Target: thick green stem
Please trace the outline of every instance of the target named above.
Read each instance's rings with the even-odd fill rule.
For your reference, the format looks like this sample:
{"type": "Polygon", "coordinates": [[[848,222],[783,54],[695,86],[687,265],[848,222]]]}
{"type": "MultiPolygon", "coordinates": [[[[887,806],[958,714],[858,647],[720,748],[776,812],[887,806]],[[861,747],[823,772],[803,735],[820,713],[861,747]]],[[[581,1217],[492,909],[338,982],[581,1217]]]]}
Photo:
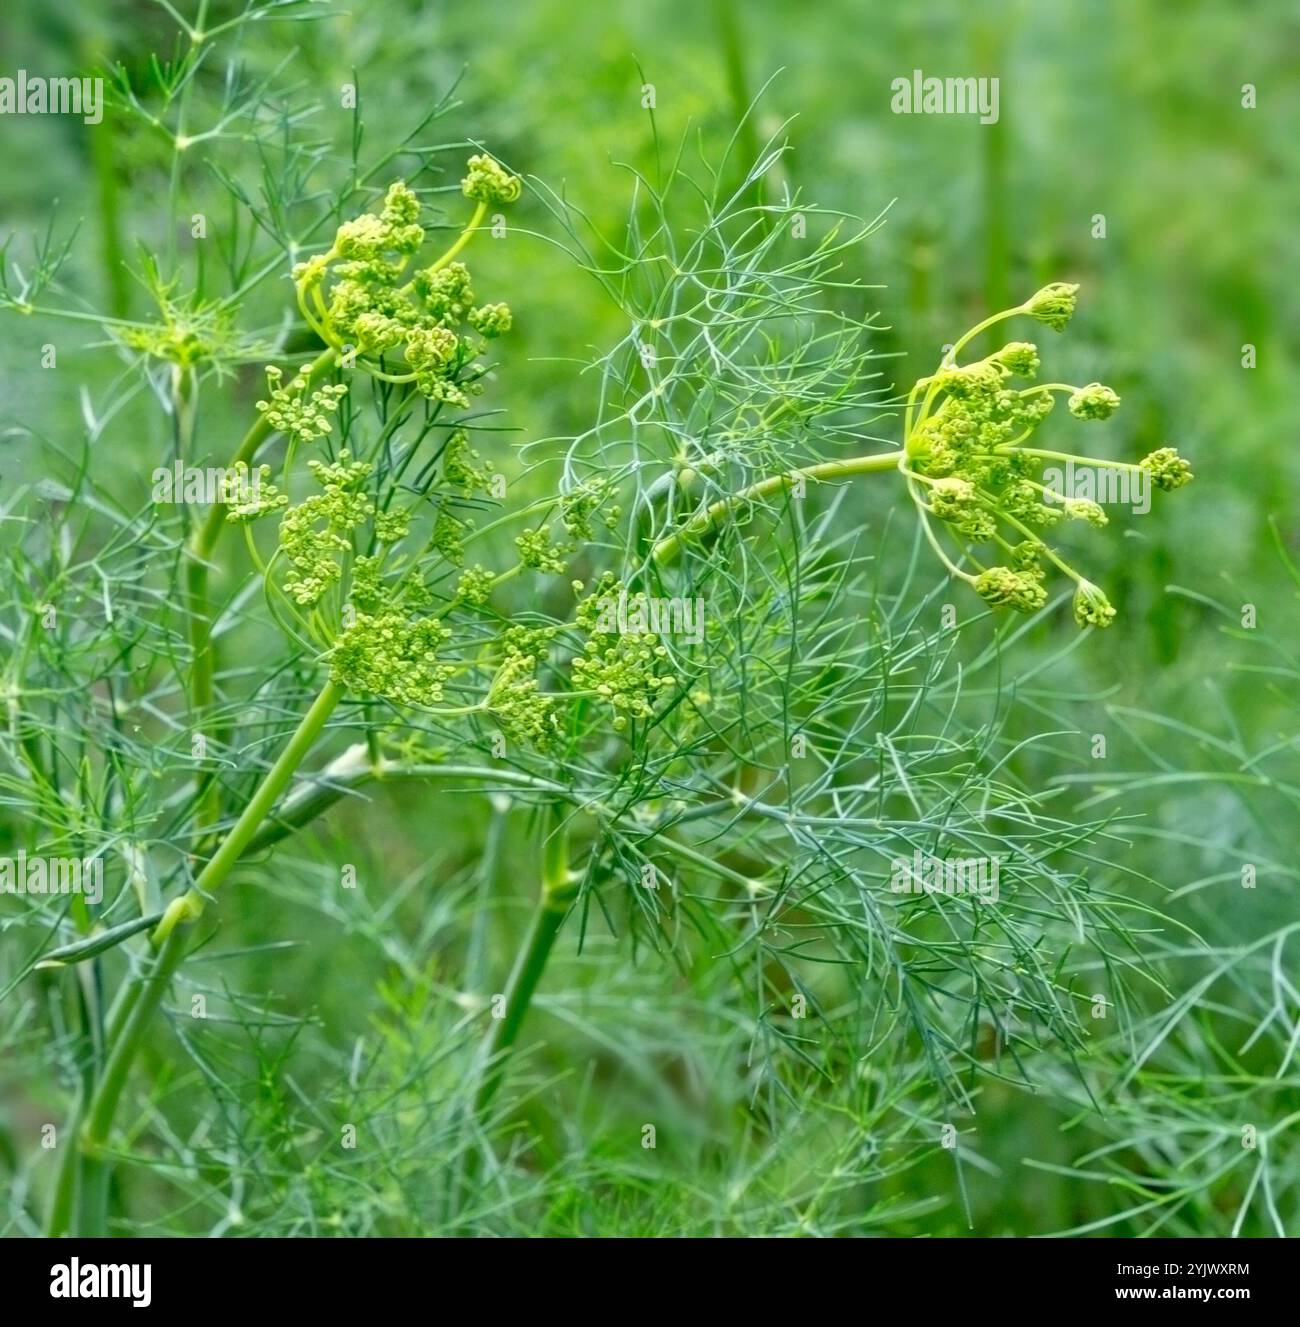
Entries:
{"type": "MultiPolygon", "coordinates": [[[[206,732],[214,701],[214,661],[210,638],[212,624],[208,588],[207,564],[191,559],[186,565],[188,628],[191,657],[190,693],[191,721],[194,730],[214,738],[216,734],[206,732]]],[[[196,821],[199,826],[206,827],[214,823],[219,815],[219,788],[211,774],[201,773],[198,779],[196,821]]]]}
{"type": "Polygon", "coordinates": [[[108,1234],[108,1193],[110,1174],[107,1162],[101,1157],[91,1154],[83,1154],[78,1172],[76,1215],[76,1227],[78,1236],[84,1238],[105,1238],[108,1234]]]}
{"type": "Polygon", "coordinates": [[[504,1016],[495,1022],[484,1049],[484,1071],[474,1102],[475,1113],[481,1120],[501,1084],[508,1055],[518,1036],[559,932],[574,896],[574,888],[568,862],[568,828],[560,817],[566,813],[557,806],[550,817],[549,832],[544,843],[541,889],[527,935],[507,985],[504,1016]]]}
{"type": "Polygon", "coordinates": [[[155,945],[161,944],[179,922],[193,920],[201,914],[207,899],[223,881],[241,857],[303,760],[312,748],[329,717],[343,696],[343,689],[331,679],[321,691],[231,829],[190,890],[169,906],[152,938],[155,945]]]}
{"type": "Polygon", "coordinates": [[[738,507],[763,498],[807,480],[823,481],[849,477],[860,474],[882,472],[898,468],[903,455],[901,449],[891,452],[820,463],[766,478],[736,493],[720,499],[692,518],[677,531],[658,542],[653,549],[653,558],[662,565],[669,564],[679,556],[685,544],[699,539],[709,533],[738,507]]]}
{"type": "MultiPolygon", "coordinates": [[[[192,729],[196,732],[205,732],[214,698],[213,661],[207,642],[211,624],[206,606],[206,583],[203,588],[202,617],[198,613],[193,589],[187,592],[189,612],[188,625],[192,664],[190,691],[192,729]]],[[[175,453],[180,463],[187,466],[194,461],[194,437],[197,412],[198,379],[193,369],[177,369],[174,374],[172,404],[175,427],[175,453]]],[[[213,824],[219,816],[219,789],[210,775],[199,772],[196,779],[196,823],[203,827],[213,824]]],[[[186,565],[187,586],[194,586],[193,574],[199,564],[191,562],[186,565]]]]}
{"type": "Polygon", "coordinates": [[[181,929],[173,929],[157,954],[149,970],[140,980],[140,991],[118,1039],[111,1049],[102,1077],[92,1100],[78,1140],[84,1156],[99,1157],[111,1130],[117,1107],[132,1064],[170,980],[183,957],[185,941],[181,929]]]}
{"type": "Polygon", "coordinates": [[[264,850],[314,820],[346,794],[372,782],[442,780],[499,787],[552,796],[577,797],[562,785],[521,771],[455,763],[402,762],[375,755],[367,742],[354,744],[316,774],[296,787],[264,822],[246,848],[248,854],[264,850]]]}
{"type": "Polygon", "coordinates": [[[98,1156],[107,1140],[130,1069],[164,993],[185,952],[185,924],[200,916],[207,901],[228,875],[319,736],[344,692],[332,680],[323,688],[224,840],[189,891],[172,903],[152,936],[157,952],[133,999],[122,1001],[110,1023],[111,1046],[104,1070],[88,1109],[80,1137],[81,1146],[90,1157],[98,1156]]]}
{"type": "MultiPolygon", "coordinates": [[[[375,763],[365,743],[357,743],[287,796],[249,842],[245,854],[262,851],[311,822],[348,794],[372,782],[424,781],[441,780],[485,784],[565,801],[574,809],[597,815],[603,823],[645,833],[645,827],[623,819],[582,788],[565,786],[521,771],[469,765],[395,761],[382,757],[375,763]]],[[[749,893],[760,887],[758,882],[733,870],[665,833],[654,834],[655,848],[727,880],[749,893]]],[[[728,817],[752,814],[750,807],[727,800],[711,810],[728,817]]],[[[110,1015],[109,1041],[123,1020],[119,1004],[110,1015]]]]}
{"type": "Polygon", "coordinates": [[[69,1232],[72,1224],[78,1179],[82,1166],[82,1156],[78,1141],[84,1097],[79,1095],[60,1143],[61,1151],[50,1208],[46,1221],[45,1232],[47,1236],[56,1238],[69,1232]]]}
{"type": "Polygon", "coordinates": [[[455,242],[430,265],[429,271],[437,271],[447,266],[471,240],[487,213],[488,205],[485,201],[479,201],[469,221],[455,242]]]}

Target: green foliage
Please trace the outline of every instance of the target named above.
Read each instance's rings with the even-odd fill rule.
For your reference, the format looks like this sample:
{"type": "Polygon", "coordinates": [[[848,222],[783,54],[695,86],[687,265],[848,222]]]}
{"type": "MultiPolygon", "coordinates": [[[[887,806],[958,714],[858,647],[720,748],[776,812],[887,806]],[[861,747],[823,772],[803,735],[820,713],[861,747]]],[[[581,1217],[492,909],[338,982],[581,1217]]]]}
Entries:
{"type": "Polygon", "coordinates": [[[1287,489],[1276,337],[1288,296],[1247,269],[1285,205],[1241,208],[1240,231],[1172,197],[1166,162],[1194,157],[1206,197],[1234,196],[1215,146],[1252,131],[1295,153],[1271,118],[1238,130],[1198,72],[1214,28],[1203,14],[1171,34],[1146,10],[1071,36],[1072,71],[1099,55],[1153,83],[1150,119],[1064,111],[1056,12],[1007,6],[1000,59],[1026,83],[978,153],[963,126],[882,121],[870,89],[914,64],[963,68],[980,21],[955,8],[921,37],[891,11],[869,49],[843,42],[839,4],[790,25],[737,10],[720,60],[704,16],[613,10],[580,30],[549,0],[532,10],[405,16],[292,3],[109,25],[102,49],[120,61],[95,163],[61,142],[37,155],[91,219],[79,232],[26,191],[47,172],[15,169],[13,215],[40,215],[36,242],[7,242],[0,295],[16,354],[56,342],[59,372],[0,381],[14,432],[0,583],[0,852],[102,860],[105,897],[0,895],[0,1141],[7,1233],[378,1234],[1286,1234],[1300,1220],[1294,959],[1296,772],[1293,529],[1267,539],[1266,502],[1287,489]],[[1197,485],[1138,522],[1082,498],[1044,503],[1042,462],[1028,435],[1085,423],[1162,491],[1184,487],[1196,457],[1197,485]],[[1022,340],[959,364],[977,314],[1065,272],[1013,312],[1058,330],[1066,384],[1038,385],[1039,348],[1022,340]],[[899,861],[997,860],[998,898],[897,889],[899,861]],[[174,459],[229,471],[208,511],[149,500],[147,475],[174,459]],[[174,953],[169,981],[122,1074],[107,1062],[144,975],[174,953]],[[114,1167],[106,1203],[71,1203],[81,1143],[114,1167]],[[1123,242],[1075,244],[1071,227],[1103,205],[1123,242]],[[1264,347],[1247,392],[1225,338],[1264,347]],[[745,71],[793,67],[752,109],[745,71]],[[1110,594],[1073,570],[1076,533],[1110,594]],[[1156,120],[1177,87],[1177,124],[1156,120]]]}

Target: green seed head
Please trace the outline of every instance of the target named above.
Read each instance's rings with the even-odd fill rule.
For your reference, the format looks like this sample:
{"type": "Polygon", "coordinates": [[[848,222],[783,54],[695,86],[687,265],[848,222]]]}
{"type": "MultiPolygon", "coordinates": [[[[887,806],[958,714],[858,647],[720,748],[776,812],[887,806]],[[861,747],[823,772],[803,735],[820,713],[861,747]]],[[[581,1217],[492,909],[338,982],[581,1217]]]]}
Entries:
{"type": "Polygon", "coordinates": [[[1116,618],[1116,611],[1100,588],[1088,580],[1084,579],[1079,581],[1073,603],[1074,618],[1080,627],[1093,626],[1106,629],[1116,618]]]}
{"type": "Polygon", "coordinates": [[[429,316],[443,326],[453,324],[466,316],[474,302],[469,271],[463,263],[453,262],[441,268],[432,267],[416,273],[412,283],[414,290],[425,303],[429,316]]]}
{"type": "Polygon", "coordinates": [[[1108,523],[1108,518],[1102,507],[1094,501],[1087,499],[1067,499],[1063,504],[1065,515],[1070,519],[1083,521],[1097,528],[1104,528],[1108,523]]]}
{"type": "Polygon", "coordinates": [[[1079,389],[1070,396],[1068,404],[1069,411],[1074,417],[1084,420],[1102,420],[1108,418],[1119,408],[1120,398],[1112,389],[1102,384],[1094,382],[1079,389]]]}
{"type": "Polygon", "coordinates": [[[468,173],[462,181],[462,191],[465,196],[480,202],[506,204],[516,202],[522,193],[522,180],[506,171],[492,156],[483,154],[471,157],[467,163],[468,173]]]}
{"type": "Polygon", "coordinates": [[[1007,369],[1009,373],[1026,378],[1031,378],[1035,376],[1040,366],[1040,361],[1037,348],[1034,344],[1026,342],[1013,342],[1006,345],[991,358],[1007,369]]]}
{"type": "Polygon", "coordinates": [[[1040,541],[1028,539],[1013,546],[1010,551],[1010,564],[1014,569],[1041,581],[1045,574],[1041,559],[1041,555],[1045,546],[1040,541]]]}
{"type": "Polygon", "coordinates": [[[935,514],[942,520],[959,520],[969,514],[975,502],[976,492],[974,485],[961,477],[940,478],[929,487],[930,504],[935,514]]]}
{"type": "Polygon", "coordinates": [[[467,320],[472,328],[486,339],[492,339],[503,335],[511,330],[513,324],[511,310],[503,302],[474,308],[469,312],[467,320]]]}
{"type": "Polygon", "coordinates": [[[1074,313],[1079,286],[1075,283],[1055,282],[1043,287],[1031,299],[1025,307],[1027,314],[1059,332],[1063,330],[1074,313]]]}
{"type": "Polygon", "coordinates": [[[937,377],[937,385],[952,397],[960,400],[990,394],[999,387],[1000,376],[996,367],[988,362],[980,362],[969,366],[948,368],[937,377]]]}
{"type": "Polygon", "coordinates": [[[1165,447],[1152,452],[1140,462],[1140,467],[1149,474],[1156,486],[1165,491],[1173,491],[1191,482],[1194,476],[1189,463],[1179,455],[1175,448],[1165,447]]]}
{"type": "Polygon", "coordinates": [[[305,371],[300,371],[286,387],[282,386],[283,374],[277,366],[268,366],[266,370],[270,400],[258,400],[256,407],[271,428],[299,442],[309,442],[329,434],[332,427],[332,418],[348,388],[341,384],[324,386],[309,394],[310,381],[305,371]]]}
{"type": "Polygon", "coordinates": [[[1032,612],[1042,607],[1046,600],[1046,590],[1032,575],[1006,567],[991,567],[976,578],[974,589],[985,601],[994,606],[1005,606],[1024,612],[1032,612]]]}

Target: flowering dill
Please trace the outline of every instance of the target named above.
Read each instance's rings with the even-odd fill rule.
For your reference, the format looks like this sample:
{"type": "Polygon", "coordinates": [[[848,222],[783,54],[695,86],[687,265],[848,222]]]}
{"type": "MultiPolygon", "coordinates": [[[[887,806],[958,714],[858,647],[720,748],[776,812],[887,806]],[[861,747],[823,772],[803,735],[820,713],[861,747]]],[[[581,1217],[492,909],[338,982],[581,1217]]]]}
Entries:
{"type": "MultiPolygon", "coordinates": [[[[318,489],[290,505],[287,494],[267,484],[264,498],[230,507],[226,520],[246,526],[266,515],[279,514],[278,547],[263,573],[300,634],[318,644],[334,684],[351,695],[450,715],[483,714],[512,740],[545,750],[557,739],[567,706],[606,707],[615,732],[654,714],[656,704],[675,684],[666,648],[655,634],[610,632],[599,625],[600,605],[625,588],[608,576],[575,607],[573,621],[541,627],[511,626],[484,637],[491,596],[498,582],[524,572],[565,576],[569,561],[592,540],[597,522],[611,529],[622,515],[612,478],[592,475],[560,495],[542,522],[515,535],[516,566],[496,574],[477,564],[459,573],[451,595],[431,594],[429,582],[464,564],[466,542],[474,535],[473,506],[492,489],[495,468],[471,444],[468,428],[454,423],[429,465],[436,478],[412,504],[377,456],[356,458],[345,446],[332,461],[313,457],[307,464],[318,489]],[[457,661],[455,647],[473,635],[481,647],[473,663],[457,661]],[[443,707],[454,684],[458,703],[443,707]]],[[[331,346],[357,349],[356,370],[416,392],[434,404],[464,408],[478,387],[473,358],[484,343],[510,331],[513,317],[505,303],[476,305],[469,268],[456,258],[475,222],[438,260],[407,273],[424,240],[417,196],[401,182],[389,188],[381,211],[343,222],[329,251],[294,269],[304,316],[331,346]],[[390,372],[388,353],[399,351],[407,371],[390,372]]],[[[295,443],[320,442],[330,434],[347,390],[344,384],[317,385],[312,369],[302,369],[286,384],[281,370],[270,367],[268,397],[257,405],[266,426],[295,443]]],[[[462,192],[483,206],[517,200],[520,183],[489,156],[471,158],[462,192]]]]}
{"type": "Polygon", "coordinates": [[[342,354],[356,355],[358,366],[391,382],[412,382],[425,397],[463,410],[477,391],[481,369],[476,360],[486,341],[504,335],[512,328],[512,312],[502,302],[475,306],[470,271],[456,257],[490,204],[514,203],[521,196],[523,184],[490,156],[471,156],[461,191],[479,204],[474,217],[453,247],[424,266],[412,267],[426,239],[420,199],[403,181],[393,182],[378,213],[366,213],[339,226],[330,249],[296,265],[293,274],[300,309],[307,323],[326,344],[342,354]],[[385,357],[398,354],[406,367],[393,372],[385,357]]]}
{"type": "Polygon", "coordinates": [[[1055,568],[1078,586],[1075,616],[1080,625],[1106,627],[1116,618],[1102,590],[1083,577],[1046,539],[1046,533],[1066,521],[1104,529],[1109,521],[1101,505],[1090,498],[1055,493],[1041,481],[1047,460],[1119,472],[1170,492],[1193,478],[1189,464],[1171,447],[1160,448],[1138,463],[1115,461],[1025,445],[1053,413],[1057,395],[1066,395],[1068,415],[1080,421],[1105,421],[1120,407],[1119,394],[1101,382],[1078,386],[1062,383],[1016,384],[1036,377],[1041,363],[1036,344],[1012,341],[980,360],[960,364],[957,357],[978,334],[1014,316],[1028,316],[1061,332],[1074,312],[1078,286],[1052,282],[1022,304],[990,316],[961,335],[938,370],[914,383],[906,403],[903,446],[895,451],[820,463],[766,478],[707,506],[654,546],[654,560],[663,565],[751,501],[808,479],[828,479],[898,469],[920,516],[927,541],[947,569],[992,606],[1032,612],[1045,605],[1048,568],[1055,568]],[[956,549],[945,548],[942,532],[956,549]]]}
{"type": "Polygon", "coordinates": [[[309,373],[303,370],[296,374],[287,387],[282,385],[283,373],[277,366],[267,366],[266,373],[268,381],[269,400],[259,400],[255,405],[270,427],[294,440],[306,442],[328,435],[332,427],[332,419],[348,389],[344,384],[329,384],[312,391],[309,373]]]}
{"type": "MultiPolygon", "coordinates": [[[[1162,448],[1135,465],[1024,445],[1051,416],[1056,395],[1066,394],[1069,415],[1081,421],[1107,420],[1120,407],[1119,395],[1096,381],[1079,388],[1058,382],[1018,388],[1012,380],[1034,378],[1039,368],[1039,353],[1032,343],[1012,342],[982,359],[962,366],[952,361],[915,385],[908,400],[904,445],[899,463],[931,544],[952,575],[966,582],[990,605],[1031,613],[1045,604],[1047,566],[1054,567],[1076,583],[1075,618],[1081,626],[1107,627],[1117,615],[1101,589],[1083,577],[1041,534],[1067,519],[1103,529],[1108,523],[1103,507],[1089,498],[1057,498],[1040,480],[1045,461],[1053,460],[1149,476],[1157,486],[1170,491],[1191,480],[1191,469],[1173,448],[1162,448]],[[944,548],[930,520],[939,521],[959,550],[954,560],[944,548]]],[[[1073,314],[1078,286],[1053,282],[1021,305],[986,319],[956,341],[953,357],[984,329],[1013,316],[1025,315],[1062,331],[1073,314]]]]}

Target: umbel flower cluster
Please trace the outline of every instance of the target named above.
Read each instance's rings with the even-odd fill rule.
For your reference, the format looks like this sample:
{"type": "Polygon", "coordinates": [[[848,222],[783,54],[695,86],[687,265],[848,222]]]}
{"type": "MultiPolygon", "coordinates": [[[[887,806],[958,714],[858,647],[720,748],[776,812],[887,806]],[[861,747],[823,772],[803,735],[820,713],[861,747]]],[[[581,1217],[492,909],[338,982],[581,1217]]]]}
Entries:
{"type": "Polygon", "coordinates": [[[329,385],[312,392],[309,370],[300,370],[287,386],[283,386],[283,373],[277,366],[267,366],[269,400],[256,402],[256,406],[270,428],[285,435],[290,441],[307,443],[331,433],[333,416],[347,390],[343,384],[329,385]]]}
{"type": "Polygon", "coordinates": [[[1054,494],[1040,480],[1048,460],[1127,473],[1169,492],[1191,481],[1191,468],[1172,447],[1159,448],[1135,464],[1034,448],[1024,445],[1053,412],[1058,397],[1065,396],[1068,414],[1079,421],[1107,420],[1120,406],[1118,394],[1103,384],[1026,383],[1036,378],[1040,365],[1037,346],[1029,342],[1010,342],[980,361],[958,364],[959,353],[974,337],[1003,320],[1022,314],[1061,332],[1073,314],[1078,285],[1053,282],[1024,304],[991,316],[966,333],[937,372],[914,385],[907,406],[904,447],[900,465],[932,546],[953,575],[968,583],[988,603],[1030,613],[1045,604],[1047,567],[1054,567],[1075,582],[1074,615],[1080,626],[1107,627],[1116,613],[1103,591],[1079,573],[1049,543],[1045,534],[1065,520],[1105,527],[1108,516],[1095,500],[1054,494]],[[930,518],[960,550],[956,561],[946,552],[930,518]]]}
{"type": "Polygon", "coordinates": [[[389,187],[380,213],[366,213],[341,225],[329,250],[295,266],[293,274],[301,313],[319,337],[338,352],[386,364],[389,356],[404,360],[405,369],[370,371],[390,382],[412,382],[425,397],[463,409],[481,389],[475,358],[484,348],[483,343],[507,333],[513,324],[510,309],[503,303],[477,304],[468,268],[456,257],[492,207],[517,201],[522,183],[488,155],[471,156],[461,192],[477,204],[474,214],[458,241],[427,266],[416,264],[426,237],[419,198],[403,181],[389,187]]]}
{"type": "MultiPolygon", "coordinates": [[[[465,567],[465,543],[474,529],[465,509],[491,492],[492,467],[471,445],[466,427],[451,420],[444,443],[428,461],[436,477],[417,491],[399,485],[375,459],[348,450],[306,461],[315,489],[290,506],[288,472],[297,446],[327,446],[348,387],[318,384],[317,369],[304,369],[286,382],[281,370],[269,367],[267,399],[257,403],[266,428],[286,437],[285,474],[278,489],[260,466],[257,487],[227,507],[226,520],[246,526],[269,514],[279,514],[277,549],[263,572],[297,630],[320,646],[334,682],[353,694],[453,715],[484,714],[515,740],[544,748],[564,734],[567,704],[606,707],[615,731],[649,718],[676,682],[659,635],[610,632],[600,626],[602,606],[625,588],[608,574],[589,592],[573,580],[574,620],[545,626],[508,626],[485,644],[482,628],[491,618],[490,599],[497,583],[523,572],[567,577],[570,558],[592,539],[597,521],[609,528],[619,517],[614,483],[597,475],[559,497],[548,519],[516,536],[517,566],[497,574],[480,565],[465,567]],[[557,679],[557,690],[543,690],[547,678],[557,679]]],[[[309,323],[340,358],[352,347],[357,370],[420,393],[441,408],[464,408],[478,387],[477,338],[490,339],[510,330],[511,314],[504,304],[476,305],[467,268],[455,259],[489,207],[517,200],[521,184],[490,157],[472,157],[461,191],[478,205],[462,235],[439,258],[422,266],[417,257],[425,239],[417,196],[402,182],[389,188],[382,210],[342,224],[329,251],[295,268],[300,304],[309,323]]]]}

